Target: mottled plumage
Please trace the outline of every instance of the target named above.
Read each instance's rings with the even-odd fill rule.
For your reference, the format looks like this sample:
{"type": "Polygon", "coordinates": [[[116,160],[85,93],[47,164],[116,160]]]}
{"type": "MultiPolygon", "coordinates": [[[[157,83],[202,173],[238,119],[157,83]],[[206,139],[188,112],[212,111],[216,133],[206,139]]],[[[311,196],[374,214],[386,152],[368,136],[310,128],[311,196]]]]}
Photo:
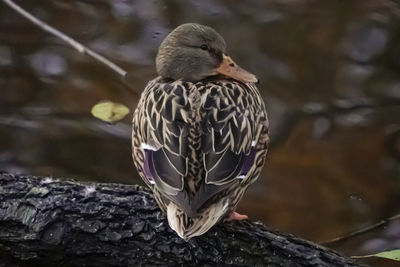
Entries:
{"type": "MultiPolygon", "coordinates": [[[[149,82],[143,92],[133,118],[133,126],[132,141],[134,162],[140,175],[153,192],[160,207],[167,215],[170,226],[184,239],[203,234],[216,223],[230,214],[234,209],[249,185],[257,179],[261,171],[267,151],[268,143],[268,121],[264,103],[254,83],[246,83],[215,74],[215,70],[222,65],[227,56],[220,42],[220,50],[207,52],[216,54],[216,65],[209,67],[209,76],[194,79],[190,71],[186,75],[189,79],[165,77],[171,73],[179,75],[176,71],[158,70],[163,75],[149,82]]],[[[215,31],[210,33],[210,28],[195,24],[186,24],[189,32],[194,27],[200,27],[212,37],[216,34],[223,40],[215,31]]],[[[254,81],[255,76],[241,69],[243,76],[236,77],[254,81]]],[[[177,41],[169,40],[171,49],[177,41]]],[[[193,69],[203,69],[206,74],[208,69],[201,66],[193,69]]],[[[172,38],[179,39],[179,33],[172,38]]],[[[184,57],[191,56],[189,51],[184,57]]],[[[201,47],[203,41],[197,41],[201,47]]],[[[227,64],[235,64],[231,60],[227,64]]],[[[209,48],[214,44],[210,41],[209,48]]],[[[167,66],[172,67],[170,62],[167,66]]]]}

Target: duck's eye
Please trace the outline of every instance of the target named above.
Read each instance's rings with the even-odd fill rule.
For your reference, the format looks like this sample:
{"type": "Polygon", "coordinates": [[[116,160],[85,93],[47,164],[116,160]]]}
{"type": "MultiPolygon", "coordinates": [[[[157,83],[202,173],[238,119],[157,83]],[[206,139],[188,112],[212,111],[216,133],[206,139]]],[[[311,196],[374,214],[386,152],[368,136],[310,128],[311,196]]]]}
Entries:
{"type": "Polygon", "coordinates": [[[203,50],[209,50],[209,49],[208,45],[204,44],[203,44],[199,47],[203,50]]]}

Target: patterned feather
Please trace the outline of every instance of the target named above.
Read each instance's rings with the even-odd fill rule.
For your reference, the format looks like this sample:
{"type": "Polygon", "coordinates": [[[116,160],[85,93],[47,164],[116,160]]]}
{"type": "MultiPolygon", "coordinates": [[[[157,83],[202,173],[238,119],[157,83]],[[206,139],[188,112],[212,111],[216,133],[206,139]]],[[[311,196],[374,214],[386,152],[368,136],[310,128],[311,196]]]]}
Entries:
{"type": "Polygon", "coordinates": [[[141,177],[152,190],[161,209],[166,212],[170,226],[185,240],[203,234],[216,223],[233,211],[249,185],[257,179],[263,166],[269,141],[268,130],[269,125],[264,103],[255,84],[241,82],[217,76],[195,82],[175,81],[159,77],[149,82],[142,95],[133,118],[132,146],[134,162],[141,177]]]}

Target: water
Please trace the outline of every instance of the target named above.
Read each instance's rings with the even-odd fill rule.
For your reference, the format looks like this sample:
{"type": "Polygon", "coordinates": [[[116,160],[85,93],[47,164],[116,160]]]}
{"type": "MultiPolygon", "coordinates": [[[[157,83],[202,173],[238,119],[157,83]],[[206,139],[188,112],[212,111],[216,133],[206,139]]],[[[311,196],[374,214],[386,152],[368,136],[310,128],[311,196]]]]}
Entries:
{"type": "MultiPolygon", "coordinates": [[[[237,210],[272,227],[316,241],[324,241],[347,233],[399,212],[400,182],[400,48],[399,44],[400,6],[396,1],[313,1],[309,0],[273,1],[140,1],[102,1],[95,5],[90,2],[40,1],[36,3],[20,2],[26,9],[125,68],[131,74],[128,83],[121,82],[116,74],[88,57],[78,53],[59,40],[36,28],[4,5],[0,3],[0,169],[10,172],[67,177],[106,182],[141,183],[131,161],[130,140],[130,116],[116,125],[106,125],[90,116],[90,109],[96,103],[105,99],[125,104],[133,110],[138,102],[137,94],[155,74],[154,61],[158,45],[170,30],[185,22],[196,22],[212,26],[225,37],[232,58],[246,69],[256,74],[261,80],[260,89],[266,103],[271,123],[272,144],[263,174],[255,186],[250,188],[237,210]]],[[[335,248],[349,255],[369,253],[399,245],[384,233],[379,232],[359,238],[352,245],[338,244],[335,248]]]]}

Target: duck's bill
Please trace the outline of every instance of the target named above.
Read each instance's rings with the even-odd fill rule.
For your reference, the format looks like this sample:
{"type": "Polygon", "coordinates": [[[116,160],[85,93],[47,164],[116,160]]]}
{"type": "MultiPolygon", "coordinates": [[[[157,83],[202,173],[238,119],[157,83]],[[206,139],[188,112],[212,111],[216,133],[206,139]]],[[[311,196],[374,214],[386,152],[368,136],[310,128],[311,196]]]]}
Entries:
{"type": "Polygon", "coordinates": [[[239,81],[247,83],[256,83],[258,82],[258,78],[254,75],[238,66],[229,56],[225,55],[223,55],[223,59],[220,65],[216,70],[217,73],[227,76],[239,81]]]}

